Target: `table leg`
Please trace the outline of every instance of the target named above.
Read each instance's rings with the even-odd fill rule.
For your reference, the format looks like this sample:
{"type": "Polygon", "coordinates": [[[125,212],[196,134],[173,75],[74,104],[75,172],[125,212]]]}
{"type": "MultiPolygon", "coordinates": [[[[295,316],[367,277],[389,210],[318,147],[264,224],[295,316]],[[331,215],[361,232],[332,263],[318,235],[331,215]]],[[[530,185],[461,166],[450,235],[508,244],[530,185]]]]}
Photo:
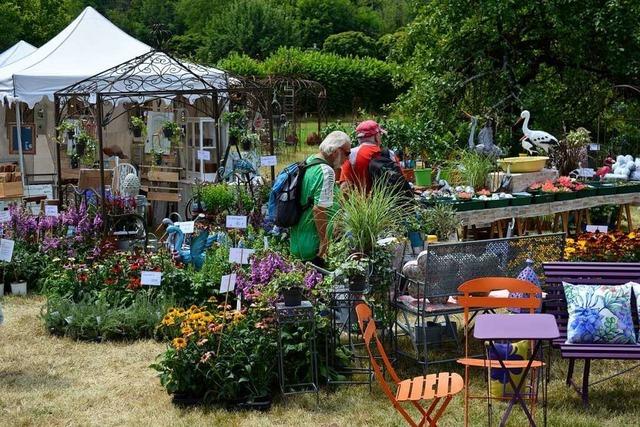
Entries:
{"type": "Polygon", "coordinates": [[[561,215],[562,220],[563,230],[566,236],[569,236],[569,213],[568,211],[566,212],[562,212],[561,215]]]}
{"type": "MultiPolygon", "coordinates": [[[[510,384],[513,389],[513,395],[501,420],[500,425],[501,427],[505,426],[514,405],[518,403],[522,408],[529,421],[530,425],[535,427],[536,424],[521,394],[521,390],[526,380],[532,364],[540,349],[541,341],[537,341],[526,366],[522,374],[522,377],[517,386],[510,375],[507,376],[510,384]]],[[[497,359],[503,369],[509,372],[504,363],[504,360],[500,357],[500,353],[495,346],[494,341],[489,341],[491,347],[496,355],[498,355],[497,359]]]]}
{"type": "Polygon", "coordinates": [[[630,204],[625,204],[625,211],[627,220],[628,230],[630,233],[633,229],[632,219],[630,209],[630,204]]]}

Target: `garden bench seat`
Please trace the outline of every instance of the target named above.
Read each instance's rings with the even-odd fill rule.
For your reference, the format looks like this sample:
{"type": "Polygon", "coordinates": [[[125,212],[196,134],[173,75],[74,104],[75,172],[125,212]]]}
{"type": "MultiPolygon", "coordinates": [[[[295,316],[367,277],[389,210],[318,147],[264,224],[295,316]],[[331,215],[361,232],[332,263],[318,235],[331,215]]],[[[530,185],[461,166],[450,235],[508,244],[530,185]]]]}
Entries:
{"type": "MultiPolygon", "coordinates": [[[[545,279],[544,289],[548,294],[543,303],[543,310],[555,316],[561,334],[560,338],[554,341],[553,345],[560,350],[562,357],[569,360],[568,370],[566,383],[575,389],[581,397],[584,405],[588,406],[589,378],[591,360],[640,360],[640,345],[634,344],[574,344],[566,343],[567,335],[568,311],[562,282],[585,285],[620,285],[632,281],[640,282],[640,263],[573,262],[548,262],[543,264],[543,268],[545,279]],[[578,386],[573,380],[575,361],[580,359],[584,360],[584,366],[582,386],[578,386]]],[[[639,326],[635,297],[632,296],[631,304],[632,316],[634,324],[634,331],[638,332],[639,326]]],[[[617,375],[614,375],[591,384],[595,384],[617,375]]]]}

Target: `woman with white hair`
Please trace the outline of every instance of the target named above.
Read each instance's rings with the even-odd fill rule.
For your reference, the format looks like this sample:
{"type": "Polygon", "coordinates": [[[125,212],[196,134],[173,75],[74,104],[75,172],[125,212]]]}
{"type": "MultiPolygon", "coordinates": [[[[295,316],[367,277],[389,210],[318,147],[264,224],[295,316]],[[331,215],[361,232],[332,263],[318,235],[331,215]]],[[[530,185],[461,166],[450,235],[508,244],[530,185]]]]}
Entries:
{"type": "Polygon", "coordinates": [[[291,254],[305,261],[311,261],[317,265],[322,266],[327,252],[330,233],[330,220],[336,212],[335,194],[337,190],[335,172],[348,157],[351,149],[351,140],[346,133],[339,131],[333,131],[320,144],[318,153],[306,159],[307,167],[303,176],[301,196],[299,200],[302,205],[306,205],[310,207],[304,211],[298,223],[291,228],[290,244],[291,254]]]}

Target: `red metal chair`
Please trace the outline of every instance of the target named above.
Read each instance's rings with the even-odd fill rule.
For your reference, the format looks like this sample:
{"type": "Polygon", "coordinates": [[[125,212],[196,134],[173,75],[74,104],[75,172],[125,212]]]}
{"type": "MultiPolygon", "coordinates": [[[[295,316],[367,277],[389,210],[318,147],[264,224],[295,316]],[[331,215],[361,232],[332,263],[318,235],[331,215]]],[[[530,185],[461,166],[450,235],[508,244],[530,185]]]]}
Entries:
{"type": "Polygon", "coordinates": [[[437,422],[443,414],[454,395],[458,393],[463,389],[464,383],[462,377],[456,373],[443,372],[402,380],[398,376],[387,356],[384,348],[377,335],[375,322],[373,318],[371,309],[364,303],[359,303],[355,309],[357,314],[359,326],[363,336],[375,376],[383,391],[391,401],[394,407],[405,419],[412,426],[423,426],[427,424],[432,427],[437,426],[437,422]],[[418,423],[413,418],[400,403],[409,402],[423,415],[418,423]],[[386,379],[378,362],[378,358],[382,359],[384,366],[396,388],[395,395],[386,379]],[[373,338],[380,356],[374,356],[370,344],[373,338]],[[433,400],[426,410],[419,402],[423,400],[433,400]],[[443,401],[438,408],[438,402],[443,401]]]}

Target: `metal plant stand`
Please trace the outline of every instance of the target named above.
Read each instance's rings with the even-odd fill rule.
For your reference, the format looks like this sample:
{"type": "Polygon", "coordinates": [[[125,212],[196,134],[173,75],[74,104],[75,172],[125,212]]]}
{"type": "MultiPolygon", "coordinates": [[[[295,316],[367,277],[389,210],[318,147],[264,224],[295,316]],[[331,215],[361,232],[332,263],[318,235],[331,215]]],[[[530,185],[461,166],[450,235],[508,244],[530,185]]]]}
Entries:
{"type": "Polygon", "coordinates": [[[279,380],[280,388],[283,396],[306,393],[316,393],[316,402],[319,402],[319,390],[318,367],[316,341],[316,328],[314,312],[314,306],[308,301],[302,301],[301,305],[297,306],[285,306],[284,303],[276,303],[276,318],[278,326],[278,358],[279,380]],[[308,326],[307,343],[309,350],[309,360],[311,372],[310,382],[298,382],[288,383],[285,373],[285,354],[283,346],[283,333],[287,325],[304,325],[308,326]]]}

